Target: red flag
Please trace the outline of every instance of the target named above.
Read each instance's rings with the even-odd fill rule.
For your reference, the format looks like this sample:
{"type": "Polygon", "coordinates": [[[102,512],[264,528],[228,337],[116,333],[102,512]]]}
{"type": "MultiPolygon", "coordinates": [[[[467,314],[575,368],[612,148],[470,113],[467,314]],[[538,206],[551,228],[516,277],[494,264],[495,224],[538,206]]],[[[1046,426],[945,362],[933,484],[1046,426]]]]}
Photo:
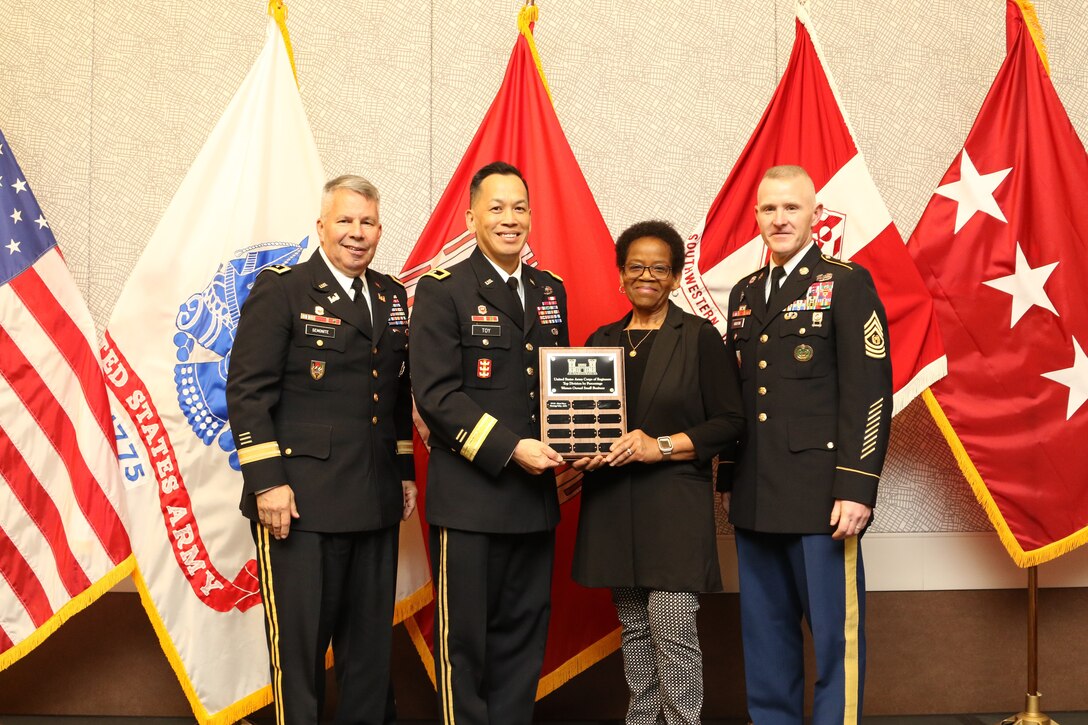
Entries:
{"type": "MultiPolygon", "coordinates": [[[[0,137],[0,237],[7,240],[0,255],[0,671],[29,652],[60,626],[133,571],[131,548],[118,511],[122,485],[105,381],[96,355],[93,320],[58,248],[53,233],[2,133],[0,137]]],[[[128,441],[121,441],[123,458],[128,457],[128,441]]]]}
{"type": "Polygon", "coordinates": [[[1088,276],[1088,208],[1077,198],[1088,174],[1088,157],[1047,75],[1041,42],[1033,37],[1039,23],[1029,3],[1007,2],[1008,53],[960,153],[945,174],[908,245],[933,294],[949,358],[949,374],[925,397],[974,491],[1015,562],[1024,567],[1050,560],[1088,541],[1088,368],[1088,315],[1082,281],[1088,276]]]}
{"type": "MultiPolygon", "coordinates": [[[[498,159],[517,165],[529,184],[533,218],[532,230],[523,258],[526,263],[548,269],[562,277],[570,300],[569,323],[571,342],[580,345],[597,326],[620,317],[627,310],[626,299],[616,291],[617,279],[612,239],[555,114],[531,33],[536,7],[526,6],[519,15],[519,34],[511,56],[503,83],[401,273],[411,299],[419,277],[436,267],[447,267],[468,257],[475,246],[475,238],[466,231],[465,217],[470,179],[478,168],[498,159]]],[[[571,580],[570,571],[579,512],[581,475],[564,466],[556,474],[563,516],[557,531],[550,631],[537,697],[541,698],[619,647],[619,625],[607,590],[582,588],[571,580]]],[[[430,650],[433,609],[429,607],[407,622],[433,681],[434,675],[430,650]]],[[[425,479],[426,463],[417,439],[417,482],[425,479]]]]}
{"type": "Polygon", "coordinates": [[[734,282],[766,264],[767,259],[754,214],[757,188],[766,169],[777,164],[796,164],[804,167],[812,177],[825,213],[813,233],[825,254],[858,262],[870,271],[887,312],[893,371],[894,409],[896,413],[945,372],[945,360],[930,296],[908,253],[856,145],[833,86],[821,60],[807,11],[798,5],[795,41],[789,63],[765,112],[708,213],[701,228],[688,237],[681,291],[692,311],[712,321],[723,335],[727,333],[724,309],[734,282]]]}

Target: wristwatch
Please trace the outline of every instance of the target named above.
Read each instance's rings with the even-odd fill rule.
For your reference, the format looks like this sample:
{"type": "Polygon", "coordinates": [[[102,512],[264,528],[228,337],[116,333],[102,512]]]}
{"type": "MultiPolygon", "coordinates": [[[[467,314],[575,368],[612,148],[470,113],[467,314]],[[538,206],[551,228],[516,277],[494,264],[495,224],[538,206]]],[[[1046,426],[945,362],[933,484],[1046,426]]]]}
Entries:
{"type": "Polygon", "coordinates": [[[665,460],[668,460],[673,452],[674,448],[672,440],[670,436],[662,436],[657,438],[658,447],[665,460]]]}

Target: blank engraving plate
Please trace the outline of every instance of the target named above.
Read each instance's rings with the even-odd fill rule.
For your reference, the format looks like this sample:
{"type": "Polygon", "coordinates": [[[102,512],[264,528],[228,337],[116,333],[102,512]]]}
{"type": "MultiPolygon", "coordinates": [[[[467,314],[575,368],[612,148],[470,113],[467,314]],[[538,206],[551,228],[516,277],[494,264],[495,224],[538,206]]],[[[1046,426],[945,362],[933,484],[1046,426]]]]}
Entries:
{"type": "Polygon", "coordinates": [[[608,452],[613,441],[626,432],[626,412],[622,348],[601,348],[553,347],[540,349],[540,365],[542,389],[540,417],[543,441],[567,459],[608,452]]]}

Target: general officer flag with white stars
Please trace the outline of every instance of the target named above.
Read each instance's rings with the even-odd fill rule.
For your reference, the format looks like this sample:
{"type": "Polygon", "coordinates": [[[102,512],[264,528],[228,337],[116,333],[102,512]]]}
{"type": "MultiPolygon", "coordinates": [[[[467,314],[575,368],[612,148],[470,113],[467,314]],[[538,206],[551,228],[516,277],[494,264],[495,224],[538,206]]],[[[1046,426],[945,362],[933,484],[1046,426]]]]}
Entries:
{"type": "Polygon", "coordinates": [[[1048,561],[1088,541],[1088,355],[1088,310],[1083,284],[1088,275],[1088,207],[1079,198],[1088,175],[1088,155],[1070,122],[1050,78],[1038,19],[1029,2],[1007,2],[1007,55],[961,151],[940,182],[908,245],[933,295],[948,358],[949,374],[925,396],[963,471],[1013,559],[1022,567],[1048,561]]]}
{"type": "Polygon", "coordinates": [[[93,320],[58,248],[54,235],[4,136],[0,132],[0,671],[29,652],[63,623],[132,571],[131,547],[117,510],[121,486],[107,394],[96,351],[93,320]]]}

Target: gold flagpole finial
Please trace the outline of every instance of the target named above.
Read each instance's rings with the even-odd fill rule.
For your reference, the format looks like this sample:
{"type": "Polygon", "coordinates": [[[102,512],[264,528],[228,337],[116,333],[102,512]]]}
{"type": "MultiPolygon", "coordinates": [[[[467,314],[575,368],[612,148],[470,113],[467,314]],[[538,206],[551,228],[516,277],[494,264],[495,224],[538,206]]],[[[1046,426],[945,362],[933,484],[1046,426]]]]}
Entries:
{"type": "Polygon", "coordinates": [[[286,4],[281,0],[269,0],[267,12],[276,22],[281,32],[285,47],[296,83],[298,87],[297,71],[293,55],[293,51],[289,33],[286,25],[287,11],[286,4]]]}
{"type": "Polygon", "coordinates": [[[537,70],[549,99],[554,105],[554,101],[542,67],[542,63],[536,47],[533,32],[533,25],[538,21],[539,11],[535,4],[535,0],[526,0],[518,15],[518,25],[519,31],[527,40],[537,70]]]}

